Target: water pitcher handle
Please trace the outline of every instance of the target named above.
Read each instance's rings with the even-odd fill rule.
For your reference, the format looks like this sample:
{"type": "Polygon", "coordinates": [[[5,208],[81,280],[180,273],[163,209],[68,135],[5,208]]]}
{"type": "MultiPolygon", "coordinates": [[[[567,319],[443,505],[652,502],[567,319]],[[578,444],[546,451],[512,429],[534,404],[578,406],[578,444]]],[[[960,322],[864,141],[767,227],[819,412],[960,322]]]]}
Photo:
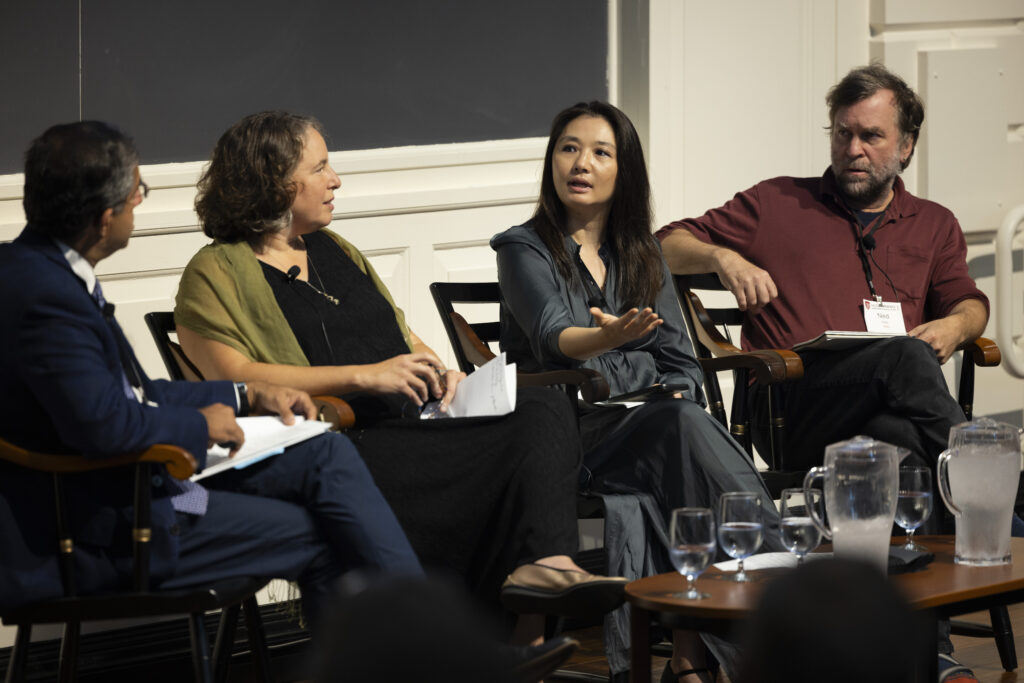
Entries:
{"type": "MultiPolygon", "coordinates": [[[[806,492],[813,487],[811,485],[815,479],[823,479],[826,473],[826,468],[822,466],[818,466],[810,469],[805,476],[803,487],[805,491],[805,499],[810,499],[810,494],[806,492]]],[[[807,505],[808,514],[814,525],[821,531],[825,538],[831,540],[832,536],[831,532],[822,519],[817,514],[817,506],[813,505],[807,505]]]]}
{"type": "Polygon", "coordinates": [[[938,490],[942,499],[946,506],[954,515],[959,516],[962,514],[960,509],[955,506],[951,500],[952,496],[949,488],[948,469],[948,465],[949,461],[952,456],[952,449],[944,451],[938,456],[937,467],[938,490]]]}

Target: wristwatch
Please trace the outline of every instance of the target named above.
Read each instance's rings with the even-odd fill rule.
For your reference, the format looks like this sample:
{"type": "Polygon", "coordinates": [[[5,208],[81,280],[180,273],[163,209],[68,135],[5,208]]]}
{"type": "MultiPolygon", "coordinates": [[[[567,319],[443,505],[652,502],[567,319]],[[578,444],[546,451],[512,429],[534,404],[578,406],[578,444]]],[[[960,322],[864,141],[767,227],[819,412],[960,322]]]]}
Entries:
{"type": "Polygon", "coordinates": [[[247,416],[250,409],[247,387],[246,383],[242,382],[235,382],[234,386],[238,400],[237,416],[247,416]]]}

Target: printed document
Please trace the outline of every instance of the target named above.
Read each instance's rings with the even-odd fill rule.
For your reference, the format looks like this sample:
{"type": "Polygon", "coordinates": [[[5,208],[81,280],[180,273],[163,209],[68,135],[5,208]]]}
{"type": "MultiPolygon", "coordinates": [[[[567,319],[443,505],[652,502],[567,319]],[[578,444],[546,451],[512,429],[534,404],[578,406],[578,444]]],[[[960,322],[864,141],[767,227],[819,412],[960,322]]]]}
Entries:
{"type": "Polygon", "coordinates": [[[506,364],[506,354],[503,352],[470,374],[458,384],[455,396],[446,414],[436,410],[437,402],[428,403],[421,414],[421,419],[433,419],[447,417],[477,417],[506,415],[515,409],[516,397],[516,363],[506,364]]]}
{"type": "Polygon", "coordinates": [[[228,469],[240,469],[283,452],[286,447],[308,439],[328,431],[331,427],[330,423],[312,420],[308,421],[297,415],[294,424],[290,426],[283,423],[278,416],[239,417],[237,421],[245,436],[245,441],[237,454],[232,458],[228,458],[229,448],[216,445],[208,449],[206,469],[190,478],[194,481],[207,477],[228,469]]]}

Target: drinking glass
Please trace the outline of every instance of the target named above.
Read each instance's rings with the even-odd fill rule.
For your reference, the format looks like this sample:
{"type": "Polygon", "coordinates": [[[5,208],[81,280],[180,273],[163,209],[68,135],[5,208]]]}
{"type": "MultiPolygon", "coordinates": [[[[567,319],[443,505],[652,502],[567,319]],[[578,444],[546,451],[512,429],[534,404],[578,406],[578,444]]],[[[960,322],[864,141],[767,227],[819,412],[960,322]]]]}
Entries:
{"type": "Polygon", "coordinates": [[[730,579],[741,583],[751,580],[744,571],[743,560],[755,552],[761,545],[763,538],[763,524],[760,498],[756,493],[746,492],[728,492],[721,495],[720,502],[718,535],[719,543],[724,552],[735,559],[739,560],[737,572],[730,579]]]}
{"type": "Polygon", "coordinates": [[[903,549],[915,551],[923,551],[928,549],[913,541],[913,534],[928,518],[932,509],[932,482],[930,468],[922,466],[902,466],[899,470],[899,477],[898,498],[895,519],[896,523],[907,532],[907,539],[903,549]]]}
{"type": "Polygon", "coordinates": [[[709,565],[715,550],[715,525],[713,513],[709,508],[680,508],[672,510],[670,522],[670,553],[671,561],[681,575],[687,577],[687,592],[675,594],[674,597],[692,600],[701,600],[711,596],[707,593],[703,593],[697,590],[694,584],[695,580],[709,565]]]}
{"type": "Polygon", "coordinates": [[[823,519],[824,513],[822,490],[816,489],[788,488],[781,491],[780,502],[780,535],[783,546],[790,552],[797,556],[797,565],[802,564],[805,556],[819,545],[822,537],[821,530],[812,522],[809,508],[813,507],[818,517],[823,519]]]}

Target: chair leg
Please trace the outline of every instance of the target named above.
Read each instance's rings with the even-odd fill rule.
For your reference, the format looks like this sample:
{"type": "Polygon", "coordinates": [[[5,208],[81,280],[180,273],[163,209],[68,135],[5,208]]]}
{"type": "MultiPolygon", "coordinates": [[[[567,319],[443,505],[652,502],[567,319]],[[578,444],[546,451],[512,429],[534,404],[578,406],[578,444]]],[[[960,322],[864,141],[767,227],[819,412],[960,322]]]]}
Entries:
{"type": "Polygon", "coordinates": [[[548,615],[545,616],[544,629],[544,637],[546,641],[559,635],[564,630],[564,618],[555,616],[548,615]]]}
{"type": "Polygon", "coordinates": [[[222,611],[215,640],[213,654],[213,678],[218,683],[224,683],[227,679],[227,675],[230,664],[240,608],[240,605],[231,605],[222,611]]]}
{"type": "Polygon", "coordinates": [[[1007,607],[1003,605],[989,609],[993,632],[1002,667],[1007,671],[1012,671],[1017,668],[1017,660],[1011,622],[1009,618],[1007,607]]]}
{"type": "Polygon", "coordinates": [[[262,619],[255,596],[250,596],[243,603],[245,617],[251,653],[251,660],[259,683],[272,683],[272,676],[265,635],[262,619]]]}
{"type": "Polygon", "coordinates": [[[210,657],[204,620],[204,614],[200,612],[189,615],[190,634],[194,668],[194,678],[197,683],[213,683],[210,668],[210,657]]]}
{"type": "Polygon", "coordinates": [[[29,647],[30,647],[32,626],[31,624],[20,624],[17,628],[14,645],[11,652],[5,679],[5,683],[23,683],[25,675],[25,669],[29,647]]]}
{"type": "Polygon", "coordinates": [[[77,677],[77,665],[80,629],[80,623],[75,621],[65,623],[63,638],[61,644],[59,662],[59,683],[73,683],[77,677]]]}

